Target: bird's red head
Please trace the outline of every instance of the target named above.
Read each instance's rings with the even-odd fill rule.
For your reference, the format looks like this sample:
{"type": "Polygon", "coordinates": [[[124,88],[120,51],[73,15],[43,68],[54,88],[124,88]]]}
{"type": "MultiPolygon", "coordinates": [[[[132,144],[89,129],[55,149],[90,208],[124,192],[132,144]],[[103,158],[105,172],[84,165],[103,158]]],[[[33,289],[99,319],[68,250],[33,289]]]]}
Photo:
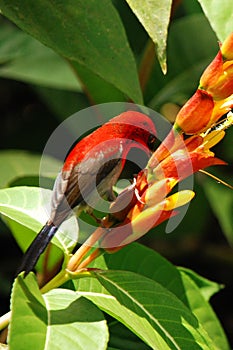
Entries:
{"type": "Polygon", "coordinates": [[[64,165],[63,170],[68,170],[72,164],[76,164],[89,157],[96,158],[99,152],[100,156],[104,153],[110,155],[112,151],[112,156],[116,155],[117,144],[121,144],[123,148],[122,158],[125,158],[130,148],[134,147],[143,149],[146,152],[154,150],[156,130],[153,122],[147,115],[134,111],[127,111],[113,118],[92,133],[85,137],[79,142],[75,146],[68,155],[64,165]]]}
{"type": "Polygon", "coordinates": [[[127,111],[111,119],[106,125],[113,124],[113,134],[115,130],[116,137],[120,137],[134,141],[151,150],[154,150],[154,148],[156,137],[156,131],[155,126],[152,120],[146,115],[142,113],[135,111],[127,111]]]}

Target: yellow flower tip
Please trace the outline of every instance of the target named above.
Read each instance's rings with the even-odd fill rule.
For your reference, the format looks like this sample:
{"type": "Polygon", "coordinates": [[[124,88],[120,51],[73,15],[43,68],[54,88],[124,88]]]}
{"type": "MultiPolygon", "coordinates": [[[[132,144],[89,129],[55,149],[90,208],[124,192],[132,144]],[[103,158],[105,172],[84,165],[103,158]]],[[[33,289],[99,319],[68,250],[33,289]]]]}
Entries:
{"type": "Polygon", "coordinates": [[[173,178],[165,178],[163,179],[155,182],[150,186],[148,188],[146,192],[145,198],[145,202],[148,207],[154,206],[154,205],[158,203],[166,197],[166,196],[176,184],[177,184],[178,180],[173,178]]]}
{"type": "Polygon", "coordinates": [[[223,139],[225,135],[225,131],[223,130],[214,130],[212,131],[204,137],[202,147],[203,145],[203,149],[206,151],[208,150],[217,144],[223,139]]]}
{"type": "Polygon", "coordinates": [[[233,60],[233,31],[226,39],[223,43],[221,47],[221,52],[223,56],[224,60],[233,60]]]}
{"type": "Polygon", "coordinates": [[[195,195],[195,194],[193,191],[189,190],[184,190],[179,192],[178,192],[168,197],[165,201],[165,205],[164,209],[165,211],[169,211],[184,205],[188,203],[192,200],[195,195]]]}

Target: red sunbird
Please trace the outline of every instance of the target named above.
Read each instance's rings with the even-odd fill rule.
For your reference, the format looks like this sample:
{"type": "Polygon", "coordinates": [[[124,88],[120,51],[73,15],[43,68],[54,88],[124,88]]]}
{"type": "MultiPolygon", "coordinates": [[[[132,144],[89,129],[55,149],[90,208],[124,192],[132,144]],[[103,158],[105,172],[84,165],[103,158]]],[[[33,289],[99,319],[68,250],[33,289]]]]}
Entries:
{"type": "Polygon", "coordinates": [[[155,127],[152,121],[147,115],[134,111],[127,111],[113,118],[77,143],[69,153],[60,172],[57,177],[54,186],[52,194],[50,215],[48,220],[31,244],[24,255],[22,262],[17,273],[24,271],[24,277],[34,268],[40,256],[45,250],[51,240],[62,223],[68,216],[72,209],[78,207],[78,211],[92,209],[87,205],[91,202],[93,207],[98,200],[95,195],[97,190],[100,196],[107,195],[108,199],[112,198],[112,187],[117,181],[121,173],[125,163],[127,155],[131,148],[140,148],[148,152],[154,150],[156,132],[155,127]]]}

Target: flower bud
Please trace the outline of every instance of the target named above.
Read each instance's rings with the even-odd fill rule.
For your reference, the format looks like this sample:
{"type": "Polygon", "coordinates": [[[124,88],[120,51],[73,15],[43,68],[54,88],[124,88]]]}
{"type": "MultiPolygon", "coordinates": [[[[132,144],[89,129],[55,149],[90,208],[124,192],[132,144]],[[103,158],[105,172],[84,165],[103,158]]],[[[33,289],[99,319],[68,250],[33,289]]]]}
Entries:
{"type": "Polygon", "coordinates": [[[198,88],[195,93],[180,110],[176,118],[174,128],[178,130],[182,130],[185,134],[193,134],[198,133],[204,130],[210,121],[212,112],[214,107],[214,102],[212,96],[207,92],[198,88]]]}
{"type": "Polygon", "coordinates": [[[199,84],[200,89],[208,90],[209,92],[208,88],[215,85],[218,81],[223,72],[223,59],[221,51],[220,50],[214,59],[205,70],[202,75],[200,79],[200,86],[199,84]]]}
{"type": "Polygon", "coordinates": [[[212,95],[215,100],[221,100],[225,99],[231,95],[232,95],[233,91],[233,63],[227,62],[223,65],[224,69],[223,74],[219,77],[218,81],[215,85],[211,86],[208,88],[208,92],[212,95]]]}

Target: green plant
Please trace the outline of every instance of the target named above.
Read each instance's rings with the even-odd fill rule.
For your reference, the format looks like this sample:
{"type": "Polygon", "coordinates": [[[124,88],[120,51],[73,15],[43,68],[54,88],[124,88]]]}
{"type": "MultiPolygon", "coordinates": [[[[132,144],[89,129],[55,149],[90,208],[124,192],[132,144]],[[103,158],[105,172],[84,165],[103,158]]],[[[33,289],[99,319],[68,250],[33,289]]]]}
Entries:
{"type": "MultiPolygon", "coordinates": [[[[0,75],[33,84],[33,89],[61,121],[71,113],[94,104],[117,101],[131,101],[148,106],[160,112],[174,121],[176,112],[196,90],[202,71],[211,61],[218,50],[217,38],[222,42],[232,30],[230,1],[189,1],[155,1],[93,1],[69,0],[65,2],[55,1],[0,1],[1,12],[30,36],[1,19],[0,75]],[[168,49],[166,58],[167,29],[170,22],[168,49]],[[160,69],[165,73],[168,64],[168,73],[164,76],[160,69]]],[[[229,349],[228,342],[218,319],[209,302],[210,297],[221,289],[222,285],[208,280],[188,269],[176,267],[155,251],[137,243],[133,243],[113,254],[106,254],[97,258],[83,271],[74,271],[73,278],[68,277],[62,288],[52,289],[62,284],[64,275],[58,275],[41,290],[46,294],[41,294],[35,276],[31,274],[24,280],[20,275],[14,283],[11,299],[12,319],[9,338],[10,349],[52,349],[61,347],[65,349],[195,349],[229,349]]],[[[49,199],[51,191],[37,187],[40,157],[26,152],[4,150],[0,155],[2,166],[1,174],[0,209],[4,221],[9,227],[23,251],[44,222],[44,215],[39,196],[41,192],[49,199]]],[[[220,222],[222,230],[231,245],[233,241],[231,212],[232,196],[230,190],[219,186],[215,182],[201,179],[200,183],[212,208],[220,222]]],[[[38,270],[43,281],[60,260],[64,252],[67,258],[78,240],[72,232],[77,233],[76,221],[70,220],[64,233],[59,232],[54,241],[51,251],[40,260],[38,270]],[[49,256],[49,263],[45,270],[44,262],[49,256]]],[[[224,160],[232,162],[231,145],[232,130],[230,130],[220,151],[224,160]]],[[[50,181],[55,177],[58,161],[50,158],[45,172],[41,175],[50,181]]],[[[203,202],[200,197],[194,217],[205,221],[207,214],[201,215],[203,202]]],[[[1,329],[9,322],[7,317],[1,319],[1,329]]],[[[153,229],[148,237],[156,234],[153,229]]],[[[189,226],[192,219],[188,216],[189,226]]]]}

